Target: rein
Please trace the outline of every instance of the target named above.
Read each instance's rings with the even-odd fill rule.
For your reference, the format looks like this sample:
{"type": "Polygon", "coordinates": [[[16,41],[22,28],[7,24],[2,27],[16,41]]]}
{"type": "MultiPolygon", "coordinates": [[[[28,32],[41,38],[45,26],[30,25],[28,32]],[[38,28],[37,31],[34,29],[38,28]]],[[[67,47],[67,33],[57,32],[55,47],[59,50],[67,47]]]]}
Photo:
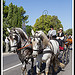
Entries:
{"type": "Polygon", "coordinates": [[[32,50],[35,51],[39,52],[40,55],[41,53],[40,52],[44,53],[43,54],[47,53],[51,53],[54,54],[54,51],[50,50],[52,51],[48,50],[46,51],[42,51],[46,48],[39,50],[32,50]]]}
{"type": "Polygon", "coordinates": [[[32,44],[29,44],[25,46],[18,49],[16,50],[20,50],[25,48],[31,45],[32,47],[32,44]]]}

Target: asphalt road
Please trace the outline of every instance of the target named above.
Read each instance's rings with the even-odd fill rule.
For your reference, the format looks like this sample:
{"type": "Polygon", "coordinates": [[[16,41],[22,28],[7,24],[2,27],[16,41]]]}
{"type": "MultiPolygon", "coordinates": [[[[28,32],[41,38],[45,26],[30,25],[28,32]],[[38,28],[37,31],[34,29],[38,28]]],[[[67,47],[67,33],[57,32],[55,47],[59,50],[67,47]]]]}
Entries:
{"type": "MultiPolygon", "coordinates": [[[[22,66],[17,54],[15,53],[16,54],[12,53],[8,54],[10,53],[6,53],[4,54],[3,55],[3,75],[21,75],[21,66],[22,66]]],[[[70,49],[70,58],[69,56],[70,61],[69,62],[64,69],[58,72],[57,75],[72,75],[72,51],[70,49]]],[[[30,65],[27,65],[27,68],[30,69],[30,65]]]]}

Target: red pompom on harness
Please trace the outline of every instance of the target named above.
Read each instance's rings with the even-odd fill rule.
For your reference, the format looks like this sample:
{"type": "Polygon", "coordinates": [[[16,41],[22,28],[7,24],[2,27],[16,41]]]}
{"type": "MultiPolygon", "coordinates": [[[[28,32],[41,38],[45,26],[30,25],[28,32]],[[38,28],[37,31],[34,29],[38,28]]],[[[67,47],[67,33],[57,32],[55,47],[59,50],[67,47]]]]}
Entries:
{"type": "Polygon", "coordinates": [[[64,47],[59,46],[60,51],[61,50],[64,50],[64,47]]]}

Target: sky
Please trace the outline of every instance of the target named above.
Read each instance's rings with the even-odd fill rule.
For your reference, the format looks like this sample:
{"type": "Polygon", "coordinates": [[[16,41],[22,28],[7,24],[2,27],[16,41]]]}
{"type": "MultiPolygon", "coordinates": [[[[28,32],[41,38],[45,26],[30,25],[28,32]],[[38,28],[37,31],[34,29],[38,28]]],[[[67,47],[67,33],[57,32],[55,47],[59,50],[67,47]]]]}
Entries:
{"type": "Polygon", "coordinates": [[[45,10],[49,11],[48,12],[47,16],[48,15],[54,16],[52,15],[58,16],[58,18],[61,22],[62,26],[63,24],[63,29],[64,31],[70,28],[72,28],[72,0],[4,0],[7,2],[5,3],[8,7],[9,5],[12,1],[13,5],[17,5],[19,8],[21,5],[24,9],[25,11],[26,9],[26,14],[24,15],[29,15],[29,19],[28,17],[29,23],[28,21],[27,25],[32,25],[32,27],[35,23],[37,18],[39,18],[43,13],[44,15],[43,11],[45,10]]]}

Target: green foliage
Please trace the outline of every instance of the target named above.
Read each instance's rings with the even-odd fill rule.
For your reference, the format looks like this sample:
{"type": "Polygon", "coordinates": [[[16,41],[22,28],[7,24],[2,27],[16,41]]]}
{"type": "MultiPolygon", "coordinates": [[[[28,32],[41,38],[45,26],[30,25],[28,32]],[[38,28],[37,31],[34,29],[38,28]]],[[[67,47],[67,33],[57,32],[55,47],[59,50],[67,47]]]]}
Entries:
{"type": "Polygon", "coordinates": [[[72,35],[72,29],[67,29],[65,32],[65,34],[70,35],[72,35]]]}
{"type": "Polygon", "coordinates": [[[31,26],[27,25],[26,26],[26,32],[29,37],[32,35],[31,32],[32,26],[30,25],[31,26]]]}
{"type": "Polygon", "coordinates": [[[60,27],[64,28],[63,27],[60,20],[59,20],[57,16],[54,15],[54,16],[49,15],[45,16],[47,15],[42,15],[42,16],[37,19],[36,18],[36,23],[34,24],[33,29],[34,31],[38,30],[42,30],[43,31],[47,34],[50,29],[50,26],[53,25],[55,30],[56,30],[57,32],[60,27]]]}
{"type": "Polygon", "coordinates": [[[8,34],[6,29],[7,27],[11,28],[14,27],[18,27],[22,28],[22,21],[25,22],[26,22],[29,16],[28,15],[24,16],[24,15],[26,12],[22,6],[21,7],[17,7],[17,4],[16,6],[11,3],[10,2],[9,6],[7,6],[5,5],[5,1],[3,0],[3,35],[6,36],[2,38],[6,39],[5,38],[8,34]]]}
{"type": "MultiPolygon", "coordinates": [[[[7,30],[7,28],[11,28],[10,29],[13,27],[17,27],[22,28],[22,22],[28,23],[28,21],[27,20],[29,16],[27,15],[24,16],[24,15],[26,12],[22,6],[21,7],[17,7],[17,5],[13,5],[11,2],[8,7],[7,5],[6,7],[5,3],[5,0],[3,0],[3,43],[5,40],[6,36],[10,35],[9,34],[7,30]]],[[[4,45],[6,44],[2,44],[4,45]]],[[[3,47],[4,47],[5,46],[3,46],[3,47]]]]}

